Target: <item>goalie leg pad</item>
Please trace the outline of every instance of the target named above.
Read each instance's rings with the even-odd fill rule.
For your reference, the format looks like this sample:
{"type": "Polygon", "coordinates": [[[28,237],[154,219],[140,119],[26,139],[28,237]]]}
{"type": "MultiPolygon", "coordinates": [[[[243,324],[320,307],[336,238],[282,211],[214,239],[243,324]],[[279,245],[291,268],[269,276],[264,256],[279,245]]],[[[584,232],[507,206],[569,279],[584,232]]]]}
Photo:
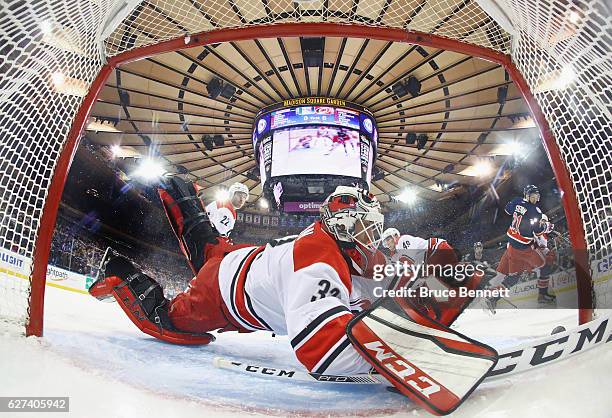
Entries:
{"type": "Polygon", "coordinates": [[[380,373],[402,393],[432,413],[438,415],[445,415],[455,410],[482,381],[497,362],[498,354],[493,348],[471,339],[419,313],[411,302],[405,299],[393,298],[383,298],[374,304],[372,309],[362,312],[350,321],[347,327],[347,333],[351,342],[358,352],[380,373]]]}
{"type": "Polygon", "coordinates": [[[99,299],[105,299],[112,296],[133,323],[143,332],[154,337],[170,343],[190,345],[205,345],[215,340],[213,335],[206,333],[191,333],[177,330],[172,323],[168,314],[169,301],[164,297],[162,288],[157,282],[136,269],[130,262],[122,258],[115,258],[108,262],[105,271],[105,277],[94,282],[89,290],[90,294],[99,299]]]}
{"type": "Polygon", "coordinates": [[[162,306],[155,308],[152,318],[148,317],[139,301],[127,286],[117,288],[113,291],[113,295],[120,306],[134,324],[143,332],[158,339],[174,344],[187,345],[205,345],[214,341],[216,337],[207,333],[196,334],[180,331],[166,327],[170,322],[166,306],[162,306]],[[164,322],[166,326],[163,326],[164,322]]]}
{"type": "Polygon", "coordinates": [[[196,275],[205,262],[208,249],[216,244],[219,234],[211,223],[193,184],[189,183],[177,176],[172,176],[165,179],[164,187],[157,190],[173,231],[179,242],[180,247],[187,259],[191,269],[196,275]]]}

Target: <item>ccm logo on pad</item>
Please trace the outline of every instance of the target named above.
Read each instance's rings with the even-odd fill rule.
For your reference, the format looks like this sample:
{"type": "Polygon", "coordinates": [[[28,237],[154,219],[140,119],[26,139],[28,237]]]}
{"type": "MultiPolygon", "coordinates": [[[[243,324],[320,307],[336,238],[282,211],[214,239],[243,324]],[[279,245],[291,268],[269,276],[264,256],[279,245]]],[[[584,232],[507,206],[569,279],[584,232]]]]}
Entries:
{"type": "Polygon", "coordinates": [[[440,391],[441,387],[433,381],[425,374],[421,371],[413,367],[402,358],[398,356],[385,344],[380,341],[375,341],[363,344],[385,367],[388,370],[403,381],[408,385],[428,398],[432,395],[440,391]]]}

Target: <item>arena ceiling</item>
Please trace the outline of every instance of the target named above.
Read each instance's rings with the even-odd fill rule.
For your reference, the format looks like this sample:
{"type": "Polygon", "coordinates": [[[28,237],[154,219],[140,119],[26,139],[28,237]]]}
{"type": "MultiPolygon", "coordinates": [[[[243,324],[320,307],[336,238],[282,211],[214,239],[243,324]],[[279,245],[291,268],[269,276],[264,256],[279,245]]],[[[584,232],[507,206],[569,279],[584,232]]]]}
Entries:
{"type": "Polygon", "coordinates": [[[533,140],[537,134],[526,103],[502,66],[491,62],[454,52],[404,43],[365,39],[331,37],[323,38],[323,66],[305,66],[304,38],[288,37],[222,43],[161,54],[125,65],[115,70],[98,98],[92,113],[91,122],[86,133],[92,142],[107,146],[120,145],[124,152],[162,157],[170,171],[183,172],[212,193],[220,186],[241,180],[251,191],[250,203],[257,201],[261,191],[251,138],[253,118],[261,108],[285,99],[309,96],[340,98],[362,105],[373,112],[379,127],[379,145],[372,191],[385,203],[408,188],[429,200],[436,201],[465,190],[465,186],[482,184],[489,181],[495,170],[513,151],[513,143],[533,140]],[[417,97],[395,95],[392,85],[413,75],[421,82],[421,91],[417,97]],[[207,93],[207,85],[215,77],[236,87],[236,93],[229,99],[219,96],[212,100],[207,93]],[[224,135],[224,145],[207,151],[201,137],[207,135],[224,135]],[[428,140],[423,150],[415,144],[407,144],[405,138],[408,133],[427,134],[428,140]],[[483,161],[493,167],[490,174],[478,173],[483,161]]]}

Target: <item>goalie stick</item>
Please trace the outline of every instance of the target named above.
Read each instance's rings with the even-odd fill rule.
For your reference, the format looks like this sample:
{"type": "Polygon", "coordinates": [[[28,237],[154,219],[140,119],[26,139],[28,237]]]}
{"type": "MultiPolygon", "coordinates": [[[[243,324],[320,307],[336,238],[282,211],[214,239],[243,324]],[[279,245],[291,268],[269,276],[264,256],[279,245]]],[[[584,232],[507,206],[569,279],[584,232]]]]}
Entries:
{"type": "Polygon", "coordinates": [[[254,374],[262,377],[284,379],[293,381],[308,382],[317,382],[366,385],[373,385],[383,384],[391,386],[388,381],[375,372],[370,374],[342,375],[334,375],[314,373],[251,364],[245,363],[239,361],[216,357],[213,361],[214,366],[218,368],[228,369],[247,374],[254,374]]]}

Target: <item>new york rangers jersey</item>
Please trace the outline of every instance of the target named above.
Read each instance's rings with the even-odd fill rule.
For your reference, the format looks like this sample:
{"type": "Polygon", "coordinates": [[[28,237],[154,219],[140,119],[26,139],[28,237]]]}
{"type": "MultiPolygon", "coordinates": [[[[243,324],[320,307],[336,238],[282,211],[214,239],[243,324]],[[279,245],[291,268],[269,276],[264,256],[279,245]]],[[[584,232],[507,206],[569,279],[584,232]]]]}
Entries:
{"type": "Polygon", "coordinates": [[[545,227],[541,225],[542,213],[539,207],[522,198],[518,197],[508,202],[505,208],[505,212],[509,215],[513,217],[512,222],[507,231],[508,241],[511,246],[518,249],[525,249],[530,247],[534,240],[534,237],[545,233],[545,227]]]}
{"type": "Polygon", "coordinates": [[[227,254],[221,263],[219,271],[219,282],[222,298],[234,320],[248,330],[268,330],[280,335],[288,335],[296,357],[308,370],[319,373],[346,374],[367,372],[371,367],[350,343],[345,332],[347,323],[354,316],[351,312],[351,300],[354,295],[349,266],[335,240],[322,229],[320,222],[316,222],[304,230],[297,238],[285,241],[281,240],[258,247],[247,247],[227,254]]]}

